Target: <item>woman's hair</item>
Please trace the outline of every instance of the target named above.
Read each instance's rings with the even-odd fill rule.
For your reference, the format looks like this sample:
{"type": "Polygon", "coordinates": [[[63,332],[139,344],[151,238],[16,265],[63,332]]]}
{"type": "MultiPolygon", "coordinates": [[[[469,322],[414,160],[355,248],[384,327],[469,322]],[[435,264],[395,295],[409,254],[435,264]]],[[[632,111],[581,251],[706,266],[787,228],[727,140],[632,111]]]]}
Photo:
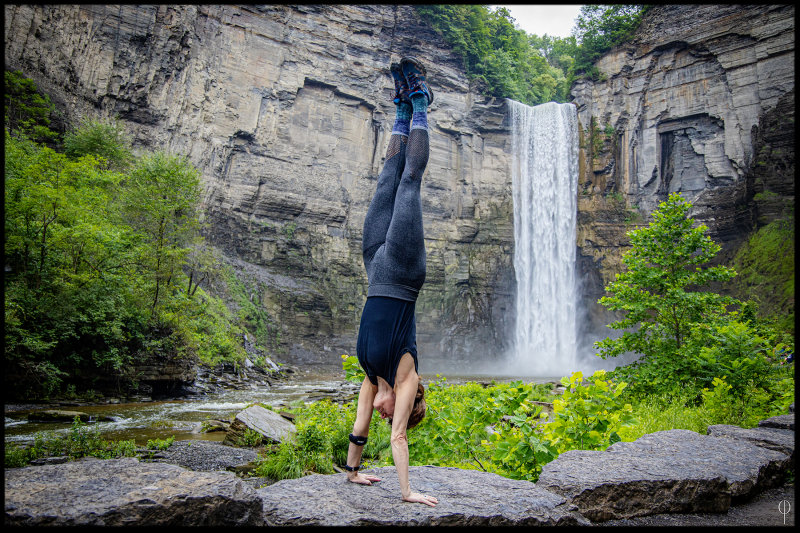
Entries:
{"type": "MultiPolygon", "coordinates": [[[[425,392],[424,386],[419,382],[414,402],[407,424],[406,429],[411,429],[421,422],[426,413],[426,403],[424,398],[425,392]]],[[[391,427],[392,421],[391,417],[387,419],[387,422],[391,427]]]]}
{"type": "Polygon", "coordinates": [[[407,429],[411,429],[421,422],[426,413],[426,403],[424,398],[425,392],[424,387],[421,382],[418,385],[418,389],[415,398],[411,413],[408,420],[407,429]]]}

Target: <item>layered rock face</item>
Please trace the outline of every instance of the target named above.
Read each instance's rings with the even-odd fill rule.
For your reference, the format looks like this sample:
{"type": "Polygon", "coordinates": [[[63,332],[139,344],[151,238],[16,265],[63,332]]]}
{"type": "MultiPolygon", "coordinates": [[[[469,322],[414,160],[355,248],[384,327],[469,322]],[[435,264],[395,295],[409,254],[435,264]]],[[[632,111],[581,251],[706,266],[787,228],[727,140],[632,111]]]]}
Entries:
{"type": "Polygon", "coordinates": [[[478,351],[496,353],[507,337],[514,281],[510,149],[504,101],[486,100],[470,87],[457,58],[410,6],[377,5],[257,6],[60,5],[62,6],[6,6],[6,65],[28,75],[63,108],[77,114],[119,116],[131,130],[138,145],[184,153],[202,171],[208,240],[230,258],[248,291],[270,315],[274,347],[291,352],[296,362],[327,361],[338,365],[340,353],[354,353],[359,317],[366,295],[366,278],[360,253],[363,222],[382,165],[394,118],[389,64],[405,55],[417,55],[428,65],[428,77],[436,97],[429,114],[431,155],[423,181],[423,206],[427,253],[427,281],[417,305],[419,353],[455,357],[478,351]]]}
{"type": "MultiPolygon", "coordinates": [[[[139,146],[183,153],[202,171],[208,240],[225,254],[249,294],[269,315],[270,348],[291,355],[294,362],[339,363],[339,353],[354,353],[359,316],[367,291],[360,246],[364,217],[382,165],[394,115],[388,64],[406,54],[424,59],[436,98],[430,110],[431,156],[423,181],[423,207],[427,254],[427,280],[417,305],[417,329],[422,373],[433,356],[455,363],[500,355],[510,339],[514,321],[513,204],[511,193],[511,139],[505,102],[481,97],[464,76],[460,60],[410,6],[377,5],[259,6],[202,5],[21,5],[5,7],[6,68],[21,69],[67,113],[121,117],[139,146]]],[[[794,211],[794,10],[793,6],[663,5],[650,10],[634,40],[599,59],[600,81],[580,80],[571,90],[582,128],[577,245],[584,300],[596,327],[609,323],[596,301],[619,270],[628,230],[643,223],[669,192],[678,191],[694,204],[694,217],[710,226],[712,236],[730,252],[754,226],[794,211]]]]}
{"type": "Polygon", "coordinates": [[[621,256],[627,242],[626,231],[649,221],[649,216],[671,192],[678,192],[694,205],[691,215],[710,228],[710,234],[727,252],[737,247],[758,222],[764,223],[794,211],[794,149],[789,141],[794,135],[794,7],[789,5],[665,5],[654,7],[645,17],[633,41],[609,52],[596,63],[602,80],[580,80],[571,88],[583,131],[581,150],[582,165],[578,204],[578,245],[586,281],[585,294],[590,301],[602,296],[602,288],[622,269],[621,256]]]}

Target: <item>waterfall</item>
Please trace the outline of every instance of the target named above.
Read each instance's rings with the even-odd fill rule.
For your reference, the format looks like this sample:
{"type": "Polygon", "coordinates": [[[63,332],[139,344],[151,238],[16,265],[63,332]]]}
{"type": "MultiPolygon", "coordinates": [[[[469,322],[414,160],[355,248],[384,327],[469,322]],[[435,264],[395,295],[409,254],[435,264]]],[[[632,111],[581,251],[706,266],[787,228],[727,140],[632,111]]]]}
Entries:
{"type": "Polygon", "coordinates": [[[577,370],[577,334],[576,231],[578,163],[578,137],[577,114],[575,105],[550,103],[531,107],[509,99],[514,155],[512,171],[515,245],[514,264],[517,284],[515,337],[509,363],[518,375],[560,377],[577,370]]]}

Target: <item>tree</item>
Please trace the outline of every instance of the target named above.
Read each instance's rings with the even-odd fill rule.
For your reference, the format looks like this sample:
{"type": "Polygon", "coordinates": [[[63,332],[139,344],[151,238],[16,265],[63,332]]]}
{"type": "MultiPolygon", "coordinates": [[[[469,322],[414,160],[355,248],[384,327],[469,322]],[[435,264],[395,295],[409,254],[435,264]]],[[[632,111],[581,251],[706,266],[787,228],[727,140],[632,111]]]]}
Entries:
{"type": "Polygon", "coordinates": [[[131,224],[140,232],[140,265],[151,281],[151,313],[155,313],[164,289],[176,283],[187,256],[198,239],[199,219],[198,205],[200,194],[199,172],[185,158],[161,152],[156,152],[142,157],[131,171],[126,189],[125,208],[131,224]]]}
{"type": "Polygon", "coordinates": [[[694,326],[712,321],[725,313],[728,305],[736,303],[734,299],[711,292],[701,292],[701,288],[712,282],[724,282],[737,275],[733,269],[723,266],[708,266],[720,247],[705,234],[708,228],[702,224],[693,228],[693,222],[687,215],[692,205],[674,192],[653,214],[653,220],[648,227],[628,232],[632,248],[621,258],[628,269],[620,274],[605,289],[610,294],[600,299],[599,303],[610,310],[624,313],[623,318],[609,325],[612,329],[627,330],[617,339],[607,338],[594,344],[602,358],[612,357],[631,351],[646,356],[673,354],[679,351],[694,326]]]}
{"type": "Polygon", "coordinates": [[[108,168],[119,170],[127,168],[134,158],[127,135],[121,123],[114,120],[103,120],[84,119],[78,127],[64,135],[64,150],[66,155],[74,159],[90,154],[104,159],[108,168]]]}
{"type": "Polygon", "coordinates": [[[13,135],[24,135],[38,142],[53,142],[59,137],[57,133],[50,129],[50,118],[54,111],[55,107],[48,96],[40,93],[32,80],[24,77],[21,71],[5,71],[4,119],[7,130],[13,135]]]}
{"type": "Polygon", "coordinates": [[[593,76],[598,75],[594,64],[597,59],[615,46],[630,39],[640,22],[643,14],[647,11],[649,6],[643,5],[583,5],[572,32],[579,42],[575,57],[575,62],[573,66],[575,74],[583,72],[593,76]]]}

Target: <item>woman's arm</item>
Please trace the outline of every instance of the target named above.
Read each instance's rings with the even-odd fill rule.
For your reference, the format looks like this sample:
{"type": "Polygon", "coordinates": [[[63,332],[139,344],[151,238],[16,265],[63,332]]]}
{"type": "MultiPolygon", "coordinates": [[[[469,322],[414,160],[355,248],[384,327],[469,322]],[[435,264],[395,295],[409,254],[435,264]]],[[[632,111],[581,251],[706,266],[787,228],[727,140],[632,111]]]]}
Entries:
{"type": "Polygon", "coordinates": [[[409,462],[408,441],[406,432],[408,420],[411,413],[419,382],[419,378],[414,370],[413,360],[409,354],[405,354],[398,368],[398,378],[402,377],[402,381],[397,381],[395,408],[392,420],[391,445],[393,458],[398,476],[403,500],[411,502],[423,503],[434,507],[438,501],[435,497],[425,495],[411,491],[409,479],[409,462]],[[400,372],[401,368],[409,361],[411,362],[411,369],[407,372],[400,372]]]}
{"type": "MultiPolygon", "coordinates": [[[[353,428],[353,435],[367,437],[369,432],[369,427],[371,420],[373,408],[373,401],[376,394],[376,387],[370,382],[368,377],[364,378],[359,394],[356,417],[353,428]]],[[[349,445],[347,462],[348,466],[354,467],[359,465],[363,451],[363,447],[350,442],[349,445]]],[[[374,481],[380,481],[380,478],[372,475],[348,471],[347,476],[349,481],[356,483],[370,485],[374,481]]]]}

